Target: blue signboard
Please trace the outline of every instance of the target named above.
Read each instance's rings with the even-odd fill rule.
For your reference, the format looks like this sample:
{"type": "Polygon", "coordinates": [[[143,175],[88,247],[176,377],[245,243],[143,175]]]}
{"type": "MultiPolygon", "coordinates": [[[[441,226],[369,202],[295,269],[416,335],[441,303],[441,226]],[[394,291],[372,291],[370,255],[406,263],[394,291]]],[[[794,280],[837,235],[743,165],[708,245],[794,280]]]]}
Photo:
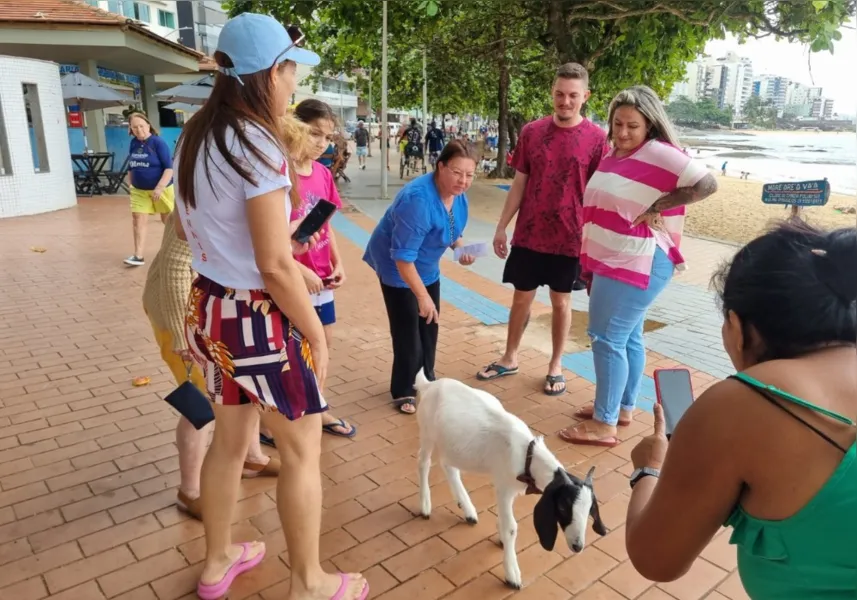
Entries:
{"type": "Polygon", "coordinates": [[[812,181],[788,182],[767,184],[763,186],[762,202],[766,204],[788,205],[800,207],[823,206],[827,203],[830,195],[830,183],[825,179],[812,181]]]}

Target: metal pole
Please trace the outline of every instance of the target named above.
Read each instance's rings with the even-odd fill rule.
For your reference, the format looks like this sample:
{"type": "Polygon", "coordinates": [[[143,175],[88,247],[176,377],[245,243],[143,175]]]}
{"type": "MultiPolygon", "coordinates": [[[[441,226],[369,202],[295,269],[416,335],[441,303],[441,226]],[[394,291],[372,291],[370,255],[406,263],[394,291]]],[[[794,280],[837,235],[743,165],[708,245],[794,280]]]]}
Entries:
{"type": "Polygon", "coordinates": [[[387,103],[388,81],[387,28],[387,14],[388,0],[383,0],[383,6],[382,29],[382,79],[381,116],[380,122],[381,130],[381,199],[389,199],[388,188],[388,175],[387,166],[389,163],[389,149],[387,145],[389,137],[389,129],[387,125],[387,114],[388,108],[387,103]]]}
{"type": "Polygon", "coordinates": [[[369,121],[368,125],[369,129],[369,139],[368,156],[372,158],[372,153],[371,149],[373,145],[371,133],[373,132],[372,125],[374,120],[373,97],[373,90],[372,71],[370,67],[369,72],[369,104],[368,109],[369,117],[369,121]]]}
{"type": "Polygon", "coordinates": [[[425,135],[428,130],[428,108],[427,85],[427,52],[425,48],[423,51],[422,70],[423,81],[422,100],[423,126],[423,134],[425,135]]]}

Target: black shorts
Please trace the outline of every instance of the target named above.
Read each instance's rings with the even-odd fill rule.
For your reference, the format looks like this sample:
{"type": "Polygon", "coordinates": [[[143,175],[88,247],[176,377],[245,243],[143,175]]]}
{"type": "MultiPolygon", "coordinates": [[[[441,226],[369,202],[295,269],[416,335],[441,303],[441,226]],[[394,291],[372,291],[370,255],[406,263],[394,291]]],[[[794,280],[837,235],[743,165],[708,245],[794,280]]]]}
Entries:
{"type": "Polygon", "coordinates": [[[513,246],[506,261],[502,281],[513,285],[517,291],[532,291],[541,286],[547,286],[553,291],[559,293],[571,293],[575,281],[580,273],[580,267],[579,258],[552,254],[543,253],[520,247],[513,246]]]}

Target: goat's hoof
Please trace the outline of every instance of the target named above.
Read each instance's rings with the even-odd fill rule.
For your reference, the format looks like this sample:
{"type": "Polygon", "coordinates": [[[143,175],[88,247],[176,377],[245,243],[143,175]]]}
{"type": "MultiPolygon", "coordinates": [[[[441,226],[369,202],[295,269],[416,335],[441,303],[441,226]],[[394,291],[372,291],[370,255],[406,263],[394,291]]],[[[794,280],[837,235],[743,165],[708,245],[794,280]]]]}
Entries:
{"type": "Polygon", "coordinates": [[[431,513],[420,513],[420,517],[425,520],[429,520],[431,515],[429,514],[431,513]]]}
{"type": "Polygon", "coordinates": [[[510,588],[517,590],[521,590],[523,587],[522,583],[520,583],[512,582],[507,579],[505,581],[505,585],[510,588]]]}
{"type": "Polygon", "coordinates": [[[466,522],[470,525],[477,525],[478,523],[478,519],[474,517],[466,517],[466,522]]]}

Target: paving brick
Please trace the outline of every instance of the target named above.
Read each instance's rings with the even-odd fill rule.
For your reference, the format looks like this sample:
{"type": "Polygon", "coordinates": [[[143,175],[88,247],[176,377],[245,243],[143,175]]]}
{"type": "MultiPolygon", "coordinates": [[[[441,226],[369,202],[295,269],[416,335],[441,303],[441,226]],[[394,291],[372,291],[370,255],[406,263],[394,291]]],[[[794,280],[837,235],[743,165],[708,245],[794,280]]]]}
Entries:
{"type": "Polygon", "coordinates": [[[100,576],[117,570],[136,561],[133,554],[124,545],[110,550],[66,565],[45,574],[45,580],[49,590],[52,594],[78,585],[87,582],[94,585],[94,579],[100,576]]]}
{"type": "Polygon", "coordinates": [[[141,586],[149,582],[179,570],[187,566],[181,554],[172,549],[163,553],[135,563],[107,575],[101,577],[97,580],[101,588],[109,598],[141,586]]]}
{"type": "MultiPolygon", "coordinates": [[[[116,262],[128,244],[126,199],[82,199],[77,208],[59,213],[0,221],[0,256],[0,267],[0,427],[0,599],[117,600],[191,600],[205,553],[202,525],[173,507],[179,478],[175,436],[176,414],[161,400],[175,385],[161,359],[139,302],[146,269],[126,269],[116,262]],[[27,250],[34,236],[51,235],[51,262],[27,250]],[[9,309],[24,298],[34,299],[26,316],[9,309]],[[150,375],[151,385],[135,389],[129,380],[136,375],[150,375]],[[79,236],[81,226],[93,235],[79,236]]],[[[650,413],[640,413],[615,449],[573,448],[550,436],[547,443],[566,467],[578,473],[594,464],[602,515],[610,530],[606,537],[590,536],[584,553],[575,556],[563,543],[550,553],[539,546],[531,515],[536,498],[523,496],[514,504],[519,530],[516,548],[527,587],[515,594],[503,584],[502,551],[497,542],[496,495],[489,478],[465,473],[463,479],[480,514],[477,526],[465,525],[440,468],[429,474],[434,511],[429,521],[413,516],[419,508],[416,454],[419,447],[418,423],[389,406],[388,383],[391,359],[388,326],[375,276],[366,268],[352,239],[365,239],[373,222],[362,214],[335,217],[350,283],[337,293],[338,314],[327,395],[334,412],[359,425],[355,440],[323,436],[321,461],[324,487],[320,554],[326,568],[363,572],[372,584],[372,598],[419,600],[439,598],[466,599],[612,600],[635,597],[650,600],[746,598],[736,574],[734,549],[721,531],[684,579],[657,587],[642,579],[631,567],[623,541],[631,450],[652,425],[650,413]]],[[[465,269],[443,260],[444,298],[437,371],[473,384],[473,373],[502,352],[502,330],[486,330],[486,323],[506,323],[511,291],[497,283],[500,271],[465,269]]],[[[677,277],[651,310],[649,318],[668,325],[646,335],[651,351],[646,370],[680,364],[689,365],[697,392],[732,370],[719,342],[720,317],[699,273],[677,277]]],[[[289,559],[274,502],[276,482],[269,478],[242,482],[231,531],[235,541],[264,540],[270,553],[261,566],[237,579],[230,594],[238,600],[280,600],[288,595],[289,559]]],[[[593,400],[593,369],[578,355],[574,366],[584,374],[567,372],[569,392],[561,398],[547,398],[539,390],[548,358],[541,350],[526,346],[520,353],[521,375],[478,386],[494,394],[537,432],[549,434],[571,422],[575,408],[593,400]]],[[[688,239],[688,258],[705,272],[720,247],[688,239]]],[[[537,318],[550,312],[541,293],[533,314],[537,318]]],[[[586,295],[574,294],[574,310],[587,311],[586,295]]],[[[153,257],[159,242],[157,233],[147,240],[147,254],[153,257]]],[[[476,215],[469,226],[477,236],[484,225],[476,215]]]]}

